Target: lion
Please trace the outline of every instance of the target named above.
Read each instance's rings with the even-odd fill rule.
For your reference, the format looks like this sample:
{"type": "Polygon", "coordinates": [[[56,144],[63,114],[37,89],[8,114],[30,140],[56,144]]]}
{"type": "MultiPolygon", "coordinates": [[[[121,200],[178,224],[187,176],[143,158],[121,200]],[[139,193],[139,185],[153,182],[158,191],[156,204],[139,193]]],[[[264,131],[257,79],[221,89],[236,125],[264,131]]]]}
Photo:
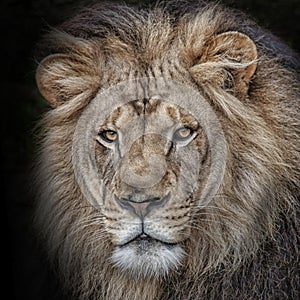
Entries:
{"type": "Polygon", "coordinates": [[[36,181],[38,188],[36,221],[51,262],[59,269],[66,291],[72,294],[73,299],[297,299],[299,295],[299,231],[298,206],[300,179],[299,158],[300,141],[299,61],[295,53],[242,14],[219,5],[193,1],[170,1],[147,9],[119,4],[99,4],[88,7],[46,36],[43,51],[44,57],[39,64],[36,75],[37,85],[42,95],[53,108],[42,119],[41,147],[37,162],[36,181]]]}

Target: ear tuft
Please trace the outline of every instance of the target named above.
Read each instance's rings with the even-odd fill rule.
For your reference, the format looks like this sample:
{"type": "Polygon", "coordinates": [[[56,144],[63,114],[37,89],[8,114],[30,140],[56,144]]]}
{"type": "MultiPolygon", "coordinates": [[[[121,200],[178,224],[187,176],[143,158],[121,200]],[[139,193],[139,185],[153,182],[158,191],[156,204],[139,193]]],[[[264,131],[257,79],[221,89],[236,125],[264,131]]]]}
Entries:
{"type": "Polygon", "coordinates": [[[39,90],[42,95],[48,102],[52,107],[57,107],[63,101],[61,91],[61,85],[59,81],[61,77],[65,72],[65,65],[68,58],[65,54],[54,54],[49,56],[42,60],[37,69],[36,74],[36,80],[39,90]]]}
{"type": "Polygon", "coordinates": [[[256,70],[257,64],[257,50],[255,44],[247,35],[237,32],[232,31],[219,34],[213,37],[207,44],[202,54],[200,59],[190,70],[192,75],[196,81],[204,83],[209,81],[213,81],[217,80],[218,84],[224,83],[226,80],[225,76],[229,71],[234,81],[233,84],[235,93],[244,94],[248,92],[249,83],[256,70]]]}

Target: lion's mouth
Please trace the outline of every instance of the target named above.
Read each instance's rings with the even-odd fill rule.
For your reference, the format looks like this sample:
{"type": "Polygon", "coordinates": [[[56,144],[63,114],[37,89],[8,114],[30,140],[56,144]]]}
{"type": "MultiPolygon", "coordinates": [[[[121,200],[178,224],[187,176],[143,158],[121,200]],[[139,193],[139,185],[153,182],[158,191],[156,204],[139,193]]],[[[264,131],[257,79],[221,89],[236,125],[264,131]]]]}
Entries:
{"type": "Polygon", "coordinates": [[[164,241],[154,238],[147,234],[143,233],[140,234],[127,242],[121,245],[120,246],[120,247],[124,247],[130,244],[134,244],[143,249],[147,249],[148,247],[158,243],[163,245],[170,246],[174,246],[178,244],[176,243],[172,243],[164,241]]]}

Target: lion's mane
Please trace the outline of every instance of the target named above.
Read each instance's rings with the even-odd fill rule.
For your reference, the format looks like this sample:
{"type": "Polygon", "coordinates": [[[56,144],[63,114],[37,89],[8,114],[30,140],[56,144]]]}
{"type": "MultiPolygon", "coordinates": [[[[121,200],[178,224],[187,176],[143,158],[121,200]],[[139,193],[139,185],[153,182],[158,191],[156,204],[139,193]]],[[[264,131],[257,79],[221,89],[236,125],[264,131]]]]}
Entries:
{"type": "Polygon", "coordinates": [[[243,15],[217,5],[207,5],[197,1],[186,4],[176,1],[147,10],[118,5],[106,4],[94,6],[85,10],[46,37],[42,54],[64,54],[64,58],[51,69],[49,75],[56,84],[49,88],[55,96],[55,109],[48,112],[42,121],[43,133],[36,177],[39,190],[36,215],[38,225],[47,243],[46,247],[52,261],[58,264],[65,284],[79,299],[298,299],[299,283],[297,279],[299,264],[299,241],[298,206],[300,175],[299,171],[300,123],[299,78],[297,74],[299,64],[295,54],[270,34],[265,32],[243,15]],[[100,213],[87,204],[75,180],[71,155],[73,133],[80,114],[100,88],[104,88],[128,78],[129,65],[135,68],[137,75],[154,76],[147,71],[149,67],[177,80],[196,86],[204,93],[216,112],[224,131],[228,149],[226,174],[220,191],[208,206],[196,210],[193,216],[193,231],[185,246],[188,253],[181,269],[163,279],[134,279],[111,266],[110,257],[112,246],[98,219],[100,213]],[[206,64],[200,76],[189,70],[190,66],[203,55],[202,50],[214,35],[229,31],[237,31],[248,35],[256,45],[258,53],[257,69],[245,94],[236,89],[231,71],[235,66],[206,64]],[[119,61],[127,61],[120,72],[119,61]],[[171,61],[178,61],[179,56],[181,64],[174,66],[171,61]]]}

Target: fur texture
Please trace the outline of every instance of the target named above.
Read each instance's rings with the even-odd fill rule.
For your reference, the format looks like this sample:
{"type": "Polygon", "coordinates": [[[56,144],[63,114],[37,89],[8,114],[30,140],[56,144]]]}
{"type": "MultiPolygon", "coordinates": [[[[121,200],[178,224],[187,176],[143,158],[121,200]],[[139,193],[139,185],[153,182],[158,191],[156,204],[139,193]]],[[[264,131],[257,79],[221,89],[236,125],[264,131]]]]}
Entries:
{"type": "MultiPolygon", "coordinates": [[[[67,288],[71,289],[76,299],[280,299],[299,299],[299,221],[298,208],[300,177],[299,165],[300,147],[299,125],[300,115],[298,60],[294,53],[241,14],[216,5],[208,5],[196,1],[188,3],[176,1],[147,10],[118,5],[103,4],[88,8],[46,37],[45,52],[52,55],[42,61],[37,74],[37,81],[42,93],[55,109],[48,112],[41,123],[44,129],[36,174],[39,191],[36,216],[38,225],[46,241],[49,257],[57,263],[67,288]],[[189,237],[181,244],[187,254],[181,266],[163,278],[154,276],[134,277],[111,265],[111,257],[114,248],[111,235],[105,228],[102,212],[87,204],[76,182],[73,171],[71,153],[73,133],[81,113],[98,91],[124,80],[141,76],[170,78],[198,89],[215,110],[224,131],[227,143],[226,172],[220,191],[208,205],[203,207],[190,204],[189,237]],[[231,60],[229,50],[236,41],[222,38],[221,45],[216,36],[228,32],[239,32],[249,37],[256,45],[257,57],[244,55],[247,59],[231,60]]],[[[242,46],[250,44],[243,38],[242,46]]]]}

